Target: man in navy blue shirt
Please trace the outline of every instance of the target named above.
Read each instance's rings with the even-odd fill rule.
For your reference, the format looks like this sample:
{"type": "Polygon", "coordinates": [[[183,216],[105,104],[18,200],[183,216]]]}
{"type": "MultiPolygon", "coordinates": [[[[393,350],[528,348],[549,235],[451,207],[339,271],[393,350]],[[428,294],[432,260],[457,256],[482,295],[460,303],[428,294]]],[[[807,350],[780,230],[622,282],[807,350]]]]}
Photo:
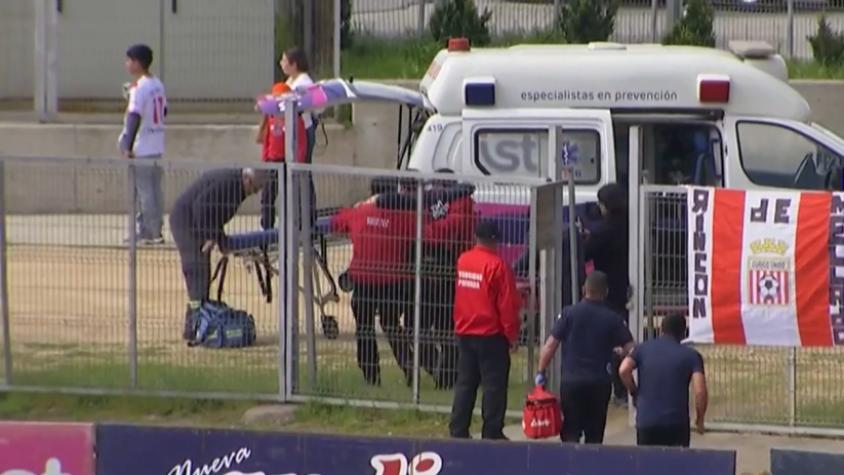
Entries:
{"type": "Polygon", "coordinates": [[[562,344],[562,377],[560,386],[561,406],[564,421],[561,436],[562,441],[579,443],[582,437],[587,444],[603,442],[604,433],[611,390],[611,379],[608,367],[615,348],[622,347],[625,355],[633,348],[633,339],[620,314],[606,305],[605,300],[608,294],[608,278],[603,272],[595,271],[587,277],[583,290],[585,299],[575,305],[564,308],[541,352],[536,384],[545,385],[545,370],[550,364],[558,347],[562,344]]]}
{"type": "Polygon", "coordinates": [[[680,344],[686,333],[686,321],[683,315],[672,315],[662,320],[660,337],[641,344],[622,362],[620,374],[637,407],[637,444],[641,446],[651,445],[688,447],[690,443],[689,386],[691,381],[695,394],[697,431],[702,434],[705,428],[704,422],[708,399],[702,356],[696,350],[680,344]],[[638,387],[634,380],[632,372],[638,368],[638,387]]]}

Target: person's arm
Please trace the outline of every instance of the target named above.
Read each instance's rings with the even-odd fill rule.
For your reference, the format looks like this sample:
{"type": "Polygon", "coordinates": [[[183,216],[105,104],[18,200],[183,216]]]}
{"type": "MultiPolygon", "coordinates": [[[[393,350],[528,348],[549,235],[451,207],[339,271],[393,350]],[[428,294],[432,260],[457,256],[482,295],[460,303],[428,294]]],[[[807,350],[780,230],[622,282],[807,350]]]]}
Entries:
{"type": "Polygon", "coordinates": [[[560,342],[553,334],[549,336],[541,349],[538,364],[538,372],[544,374],[547,369],[550,365],[556,352],[560,344],[560,342]]]}
{"type": "Polygon", "coordinates": [[[336,213],[332,219],[331,217],[331,232],[343,234],[348,234],[354,208],[344,208],[336,213]]]}
{"type": "Polygon", "coordinates": [[[703,360],[700,354],[696,352],[696,361],[692,376],[692,383],[695,400],[696,415],[695,424],[698,433],[703,434],[705,431],[705,417],[708,406],[708,391],[703,364],[703,360]]]}
{"type": "Polygon", "coordinates": [[[557,318],[551,330],[551,333],[544,344],[540,352],[537,374],[535,378],[535,384],[544,386],[546,381],[546,370],[549,367],[560,344],[565,338],[568,322],[566,308],[564,308],[562,314],[557,318]]]}
{"type": "Polygon", "coordinates": [[[266,138],[266,134],[268,133],[269,125],[269,116],[263,115],[260,123],[258,129],[255,140],[256,144],[263,144],[266,138]]]}
{"type": "Polygon", "coordinates": [[[624,358],[619,368],[619,376],[622,382],[633,399],[635,403],[638,393],[638,388],[633,376],[633,371],[636,369],[637,365],[635,358],[631,355],[624,358]]]}
{"type": "Polygon", "coordinates": [[[515,279],[512,272],[507,266],[502,264],[497,267],[496,271],[497,275],[495,280],[491,279],[493,282],[497,281],[498,285],[496,299],[496,305],[503,330],[512,348],[517,344],[521,321],[520,315],[521,305],[521,298],[515,284],[515,279]]]}
{"type": "Polygon", "coordinates": [[[140,127],[143,95],[137,86],[133,86],[129,92],[129,98],[126,111],[125,121],[125,132],[121,135],[120,146],[120,150],[122,154],[130,159],[133,155],[132,151],[135,140],[140,127]]]}

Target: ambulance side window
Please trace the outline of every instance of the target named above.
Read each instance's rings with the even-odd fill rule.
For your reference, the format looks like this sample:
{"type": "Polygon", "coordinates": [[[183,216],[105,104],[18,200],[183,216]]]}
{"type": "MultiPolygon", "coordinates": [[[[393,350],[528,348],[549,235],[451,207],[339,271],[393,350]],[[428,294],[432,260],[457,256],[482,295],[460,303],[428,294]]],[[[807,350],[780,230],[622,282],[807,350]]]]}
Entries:
{"type": "Polygon", "coordinates": [[[781,125],[769,123],[742,121],[736,125],[741,164],[750,181],[758,185],[772,187],[814,190],[841,189],[842,158],[823,145],[793,129],[781,125]]]}
{"type": "Polygon", "coordinates": [[[548,159],[548,152],[549,136],[548,129],[484,129],[477,131],[474,138],[475,142],[475,165],[486,175],[510,175],[530,177],[540,177],[543,169],[542,162],[548,159]]]}

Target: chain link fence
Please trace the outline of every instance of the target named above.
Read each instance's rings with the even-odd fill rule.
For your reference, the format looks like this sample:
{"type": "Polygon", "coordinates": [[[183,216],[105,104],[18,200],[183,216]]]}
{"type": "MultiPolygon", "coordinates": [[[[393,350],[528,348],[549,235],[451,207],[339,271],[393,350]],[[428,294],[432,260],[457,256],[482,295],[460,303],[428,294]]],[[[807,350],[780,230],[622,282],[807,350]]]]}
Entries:
{"type": "MultiPolygon", "coordinates": [[[[189,162],[97,160],[7,157],[0,160],[0,300],[2,304],[2,375],[4,387],[94,393],[170,394],[286,400],[314,398],[356,400],[369,404],[414,404],[448,408],[457,365],[452,320],[455,258],[474,244],[473,229],[480,215],[496,220],[505,237],[500,252],[509,264],[539,258],[536,233],[551,231],[531,222],[530,207],[538,184],[484,181],[455,183],[393,172],[337,167],[301,166],[280,174],[288,206],[276,210],[282,230],[268,230],[272,243],[289,243],[286,262],[278,244],[231,246],[224,275],[215,275],[208,296],[214,300],[223,281],[222,301],[254,316],[258,337],[254,347],[224,350],[187,346],[182,336],[188,303],[184,265],[170,225],[176,199],[210,168],[206,164],[189,162]],[[163,175],[164,244],[145,244],[129,239],[138,209],[133,183],[149,171],[163,175]],[[396,236],[378,237],[360,231],[360,219],[376,227],[391,219],[400,222],[396,236]],[[392,211],[355,216],[354,210],[372,197],[375,190],[388,201],[369,203],[392,211]],[[367,245],[371,263],[343,278],[352,261],[367,245]],[[312,211],[314,227],[296,225],[312,211]],[[372,264],[372,255],[385,257],[372,264]]],[[[510,383],[510,409],[518,410],[532,380],[543,329],[536,312],[524,312],[520,351],[513,356],[510,383]]],[[[261,207],[257,196],[248,197],[226,229],[230,244],[246,242],[261,229],[261,207]]],[[[539,267],[517,271],[525,308],[539,308],[541,294],[547,299],[555,292],[540,288],[539,267]]],[[[224,206],[241,198],[222,194],[211,206],[224,206]]],[[[215,269],[224,256],[213,251],[209,271],[215,269]]],[[[556,282],[552,275],[541,282],[556,282]]]]}
{"type": "MultiPolygon", "coordinates": [[[[696,345],[704,358],[710,395],[709,420],[741,429],[753,426],[788,427],[798,430],[803,427],[840,430],[844,422],[844,396],[838,388],[844,383],[840,367],[844,362],[844,348],[808,348],[760,347],[721,345],[696,345]]],[[[643,281],[644,303],[642,321],[643,338],[651,338],[657,334],[661,317],[674,313],[688,314],[687,269],[687,205],[685,188],[648,186],[642,189],[642,211],[640,215],[643,237],[643,281]]]]}

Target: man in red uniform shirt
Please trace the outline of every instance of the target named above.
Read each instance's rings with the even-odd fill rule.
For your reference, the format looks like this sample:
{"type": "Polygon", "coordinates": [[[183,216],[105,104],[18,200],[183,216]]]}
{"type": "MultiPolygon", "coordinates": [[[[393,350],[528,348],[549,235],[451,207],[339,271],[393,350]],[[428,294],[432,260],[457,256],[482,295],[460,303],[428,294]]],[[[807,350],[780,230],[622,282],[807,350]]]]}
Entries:
{"type": "Polygon", "coordinates": [[[491,222],[481,222],[476,229],[477,246],[462,254],[458,260],[454,311],[453,315],[458,345],[458,373],[449,429],[451,437],[470,438],[469,430],[479,384],[483,387],[482,413],[483,417],[482,438],[487,439],[507,439],[502,432],[507,404],[507,393],[510,364],[510,351],[516,351],[520,324],[519,314],[521,303],[512,271],[497,253],[497,244],[501,235],[497,226],[491,222]]]}
{"type": "MultiPolygon", "coordinates": [[[[420,353],[421,366],[432,375],[437,389],[451,389],[456,381],[457,353],[452,315],[454,304],[456,265],[459,256],[472,247],[476,222],[473,200],[470,193],[449,202],[441,197],[429,205],[424,220],[422,255],[422,293],[420,353]]],[[[459,186],[457,182],[444,180],[434,184],[431,195],[454,189],[459,186]]],[[[454,173],[450,170],[441,169],[438,173],[454,173]]]]}
{"type": "MultiPolygon", "coordinates": [[[[378,200],[370,199],[353,207],[341,210],[332,221],[332,231],[348,234],[352,242],[352,257],[348,273],[354,287],[351,304],[356,323],[357,361],[368,384],[380,386],[380,362],[375,332],[375,313],[379,315],[382,329],[385,333],[408,384],[412,381],[412,352],[409,335],[400,325],[401,317],[413,287],[413,272],[410,256],[416,228],[415,212],[395,206],[379,206],[378,200]]],[[[376,195],[380,185],[374,180],[372,192],[376,195]]],[[[394,195],[383,196],[381,201],[390,200],[394,195]]]]}

